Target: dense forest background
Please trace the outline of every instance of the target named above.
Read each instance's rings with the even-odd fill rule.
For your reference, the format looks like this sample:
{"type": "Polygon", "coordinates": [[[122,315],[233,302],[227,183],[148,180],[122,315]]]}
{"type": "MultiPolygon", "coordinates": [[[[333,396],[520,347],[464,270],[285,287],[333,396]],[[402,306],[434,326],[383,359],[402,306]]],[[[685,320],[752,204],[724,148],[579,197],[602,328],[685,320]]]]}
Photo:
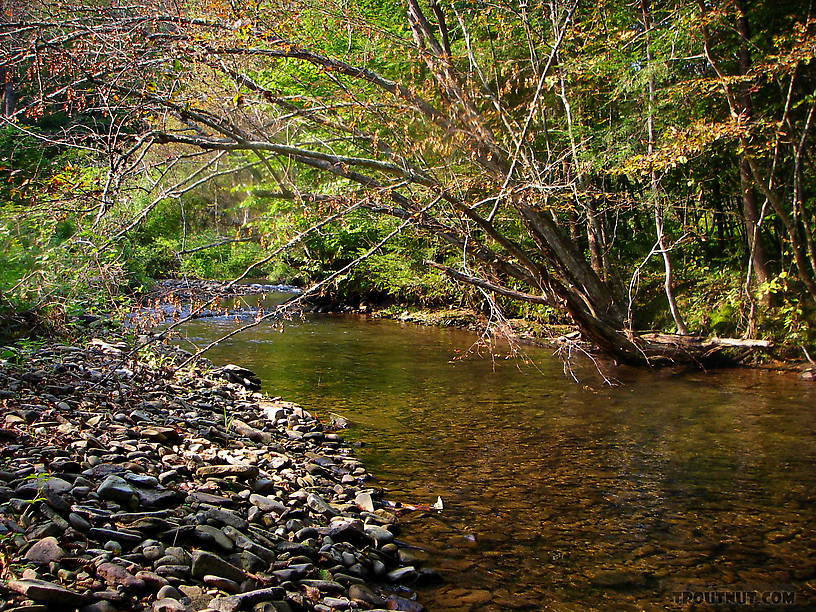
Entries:
{"type": "Polygon", "coordinates": [[[529,2],[338,0],[156,2],[5,2],[0,25],[0,311],[7,322],[30,318],[60,325],[78,313],[109,311],[156,278],[179,275],[227,279],[244,274],[306,285],[331,277],[336,296],[426,304],[462,304],[550,322],[573,321],[593,343],[625,361],[644,362],[670,353],[666,345],[639,337],[641,331],[772,339],[791,358],[812,352],[816,341],[816,176],[813,171],[816,70],[816,31],[811,2],[679,1],[529,2]]]}

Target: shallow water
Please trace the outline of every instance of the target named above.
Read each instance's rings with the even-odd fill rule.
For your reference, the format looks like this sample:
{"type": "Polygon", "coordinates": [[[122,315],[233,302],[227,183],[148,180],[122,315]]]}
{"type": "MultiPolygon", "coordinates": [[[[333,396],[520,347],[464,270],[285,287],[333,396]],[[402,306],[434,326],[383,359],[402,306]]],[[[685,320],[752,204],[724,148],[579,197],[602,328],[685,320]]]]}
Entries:
{"type": "MultiPolygon", "coordinates": [[[[561,362],[546,349],[524,348],[531,363],[466,353],[478,337],[468,332],[349,317],[321,317],[288,323],[284,331],[263,325],[233,338],[207,354],[216,363],[233,362],[253,369],[264,381],[264,392],[300,403],[323,417],[335,411],[355,423],[346,436],[366,443],[358,452],[393,501],[429,504],[442,496],[444,512],[407,515],[400,538],[427,551],[417,553],[444,576],[444,584],[420,590],[420,598],[430,610],[625,610],[678,609],[672,594],[682,590],[723,589],[795,590],[797,609],[816,608],[816,465],[816,386],[791,377],[751,371],[674,373],[619,370],[612,373],[624,384],[610,389],[586,363],[578,368],[580,385],[565,376],[561,362]]],[[[235,326],[231,318],[195,320],[184,327],[188,340],[200,345],[235,326]]]]}

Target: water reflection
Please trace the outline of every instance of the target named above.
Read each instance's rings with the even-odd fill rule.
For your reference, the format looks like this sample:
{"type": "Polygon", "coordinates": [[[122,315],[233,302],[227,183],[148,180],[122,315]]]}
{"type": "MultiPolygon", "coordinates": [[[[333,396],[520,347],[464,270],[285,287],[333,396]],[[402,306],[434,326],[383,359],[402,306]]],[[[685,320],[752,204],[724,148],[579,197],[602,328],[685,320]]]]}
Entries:
{"type": "MultiPolygon", "coordinates": [[[[666,609],[678,585],[794,585],[802,609],[816,605],[816,550],[813,543],[816,436],[816,392],[811,384],[760,372],[659,374],[630,370],[614,372],[624,385],[611,390],[588,367],[581,371],[583,386],[565,379],[560,362],[546,350],[528,350],[538,367],[522,366],[518,361],[472,357],[450,361],[473,344],[475,337],[465,332],[351,318],[319,318],[287,325],[285,333],[261,326],[216,348],[209,356],[216,362],[237,362],[254,370],[263,378],[265,392],[294,400],[320,414],[339,412],[356,423],[348,435],[367,442],[360,454],[396,501],[430,503],[442,495],[447,508],[439,515],[409,515],[402,538],[426,549],[447,582],[420,594],[430,609],[495,610],[505,609],[598,610],[666,609]]],[[[231,320],[191,321],[184,332],[199,345],[230,329],[231,320]]]]}

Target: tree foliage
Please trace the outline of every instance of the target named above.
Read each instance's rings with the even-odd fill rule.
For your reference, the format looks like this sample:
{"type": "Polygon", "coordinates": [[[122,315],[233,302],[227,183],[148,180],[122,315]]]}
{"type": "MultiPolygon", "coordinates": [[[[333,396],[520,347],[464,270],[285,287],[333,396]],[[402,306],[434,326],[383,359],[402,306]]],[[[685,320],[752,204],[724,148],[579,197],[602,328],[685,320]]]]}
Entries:
{"type": "MultiPolygon", "coordinates": [[[[244,215],[229,238],[250,237],[269,249],[306,230],[313,261],[341,265],[397,226],[413,233],[387,254],[405,279],[416,266],[397,267],[400,249],[424,254],[427,269],[505,297],[554,307],[569,314],[589,339],[622,360],[639,363],[679,356],[676,345],[639,337],[638,329],[673,326],[685,333],[681,312],[724,288],[698,272],[711,265],[737,294],[731,333],[755,334],[765,320],[784,316],[783,329],[811,342],[816,284],[814,177],[812,172],[816,35],[808,7],[799,2],[755,3],[678,0],[654,5],[610,0],[599,3],[496,1],[313,2],[309,0],[267,0],[241,5],[215,0],[205,3],[32,4],[0,25],[6,80],[13,85],[15,104],[5,121],[22,133],[92,153],[102,169],[90,226],[105,229],[100,249],[116,247],[164,202],[182,199],[208,181],[229,181],[244,215]],[[326,215],[337,215],[331,235],[307,229],[326,215]],[[140,204],[129,217],[121,213],[124,199],[140,204]],[[31,128],[51,120],[48,130],[31,128]]],[[[693,315],[692,332],[707,333],[717,325],[693,315]]]]}

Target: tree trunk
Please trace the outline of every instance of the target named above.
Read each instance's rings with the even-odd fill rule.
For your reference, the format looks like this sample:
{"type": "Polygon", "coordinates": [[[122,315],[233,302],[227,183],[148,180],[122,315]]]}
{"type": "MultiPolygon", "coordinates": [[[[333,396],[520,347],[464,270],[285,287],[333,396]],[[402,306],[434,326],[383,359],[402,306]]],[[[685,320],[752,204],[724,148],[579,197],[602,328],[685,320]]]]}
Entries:
{"type": "MultiPolygon", "coordinates": [[[[656,233],[658,243],[664,264],[664,288],[670,311],[678,333],[682,335],[687,335],[688,331],[678,307],[673,293],[672,280],[673,275],[671,261],[665,239],[663,216],[659,200],[659,188],[656,172],[652,170],[650,178],[650,183],[656,233]]],[[[654,76],[651,70],[652,59],[649,34],[650,24],[647,0],[641,0],[641,6],[644,28],[647,33],[645,41],[646,49],[647,69],[649,70],[648,81],[647,130],[649,155],[653,155],[655,142],[653,112],[655,92],[654,76]]]]}
{"type": "MultiPolygon", "coordinates": [[[[760,221],[749,163],[745,156],[741,155],[739,165],[740,184],[742,195],[743,214],[746,228],[746,239],[752,273],[758,286],[768,281],[770,277],[768,270],[766,251],[760,233],[760,221]]],[[[760,299],[764,305],[769,305],[769,294],[764,294],[760,299]]]]}
{"type": "Polygon", "coordinates": [[[0,83],[2,86],[2,90],[0,90],[0,115],[8,117],[13,116],[16,106],[16,94],[11,76],[11,71],[4,67],[0,69],[0,83]]]}
{"type": "MultiPolygon", "coordinates": [[[[768,271],[767,257],[760,233],[761,221],[754,191],[751,173],[745,151],[739,155],[739,175],[744,217],[746,228],[748,250],[752,272],[758,286],[768,281],[770,277],[768,271]]],[[[739,54],[739,70],[741,75],[748,74],[751,64],[748,42],[750,38],[750,31],[744,0],[736,0],[736,5],[739,15],[737,22],[737,29],[740,37],[739,54]]],[[[753,115],[753,104],[747,86],[742,85],[738,98],[740,105],[739,112],[747,117],[753,115]]],[[[770,305],[770,297],[767,293],[761,297],[762,304],[770,305]]]]}
{"type": "Polygon", "coordinates": [[[590,255],[590,262],[593,269],[600,278],[605,280],[607,268],[603,240],[603,232],[598,217],[597,206],[592,202],[587,202],[586,207],[588,244],[590,255]]]}

